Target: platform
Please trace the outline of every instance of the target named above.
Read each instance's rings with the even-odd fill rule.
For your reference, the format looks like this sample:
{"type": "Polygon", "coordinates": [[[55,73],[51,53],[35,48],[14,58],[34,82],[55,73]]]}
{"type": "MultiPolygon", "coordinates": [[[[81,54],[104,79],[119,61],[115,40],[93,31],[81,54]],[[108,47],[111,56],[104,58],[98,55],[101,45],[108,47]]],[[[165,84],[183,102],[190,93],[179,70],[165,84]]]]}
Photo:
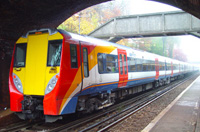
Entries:
{"type": "Polygon", "coordinates": [[[166,108],[144,129],[143,128],[142,132],[199,132],[200,130],[200,107],[199,109],[200,103],[200,76],[187,88],[166,108]]]}
{"type": "Polygon", "coordinates": [[[15,112],[10,111],[10,109],[8,109],[0,111],[0,128],[12,123],[17,122],[21,121],[20,120],[14,113],[15,112]]]}

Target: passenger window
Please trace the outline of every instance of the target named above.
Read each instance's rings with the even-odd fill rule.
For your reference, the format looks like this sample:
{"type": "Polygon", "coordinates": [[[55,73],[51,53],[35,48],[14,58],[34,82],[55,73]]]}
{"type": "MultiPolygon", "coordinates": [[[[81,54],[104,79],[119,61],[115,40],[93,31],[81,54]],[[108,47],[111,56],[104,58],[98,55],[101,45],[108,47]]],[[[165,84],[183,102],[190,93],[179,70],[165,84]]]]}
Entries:
{"type": "Polygon", "coordinates": [[[164,70],[164,66],[163,62],[160,62],[159,64],[159,68],[160,72],[162,70],[164,70]]]}
{"type": "Polygon", "coordinates": [[[83,48],[83,57],[84,71],[84,76],[87,77],[89,76],[89,72],[88,63],[88,53],[87,48],[83,48]]]}
{"type": "Polygon", "coordinates": [[[168,70],[171,70],[171,65],[172,64],[168,63],[168,70]]]}
{"type": "Polygon", "coordinates": [[[72,44],[70,44],[70,49],[71,63],[71,68],[78,68],[77,57],[77,49],[76,45],[72,44]]]}
{"type": "Polygon", "coordinates": [[[142,63],[141,59],[137,59],[137,71],[142,71],[142,63]]]}
{"type": "Polygon", "coordinates": [[[103,64],[103,54],[99,53],[97,56],[98,60],[98,69],[99,73],[103,73],[104,69],[103,64]]]}
{"type": "Polygon", "coordinates": [[[120,54],[120,73],[122,76],[123,72],[123,65],[122,58],[122,54],[120,54]]]}
{"type": "Polygon", "coordinates": [[[143,71],[147,71],[148,69],[147,70],[148,66],[147,60],[143,60],[143,71]]]}
{"type": "Polygon", "coordinates": [[[117,68],[117,57],[116,57],[113,55],[107,55],[106,58],[106,72],[112,72],[113,73],[118,71],[117,68]]]}
{"type": "Polygon", "coordinates": [[[155,61],[151,61],[152,69],[152,71],[155,71],[155,61]]]}
{"type": "Polygon", "coordinates": [[[14,63],[14,67],[25,67],[26,55],[26,50],[27,44],[25,43],[21,43],[23,44],[16,44],[15,53],[14,63]]]}
{"type": "Polygon", "coordinates": [[[148,61],[148,71],[151,71],[152,70],[152,66],[151,61],[148,61]]]}
{"type": "Polygon", "coordinates": [[[54,41],[49,41],[48,48],[48,53],[47,66],[60,66],[61,54],[62,44],[62,40],[52,40],[54,41]]]}
{"type": "Polygon", "coordinates": [[[125,74],[127,74],[127,66],[126,63],[127,65],[126,55],[124,55],[124,66],[125,74]]]}
{"type": "Polygon", "coordinates": [[[118,56],[116,55],[106,54],[98,53],[97,57],[98,59],[98,69],[100,74],[105,73],[114,73],[119,72],[118,69],[118,56]]]}
{"type": "Polygon", "coordinates": [[[134,58],[130,58],[129,61],[129,65],[130,69],[128,70],[132,71],[136,71],[136,60],[135,62],[134,58]]]}

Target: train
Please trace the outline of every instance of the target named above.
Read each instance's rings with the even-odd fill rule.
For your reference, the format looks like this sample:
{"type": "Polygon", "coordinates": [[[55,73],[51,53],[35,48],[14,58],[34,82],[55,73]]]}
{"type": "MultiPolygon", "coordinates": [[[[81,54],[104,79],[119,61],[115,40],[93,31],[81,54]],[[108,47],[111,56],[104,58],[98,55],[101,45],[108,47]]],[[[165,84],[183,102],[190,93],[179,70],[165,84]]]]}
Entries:
{"type": "Polygon", "coordinates": [[[87,113],[107,107],[115,103],[116,99],[120,99],[128,95],[133,94],[168,84],[172,81],[182,77],[187,74],[197,71],[199,68],[194,65],[143,51],[137,50],[129,47],[82,35],[67,32],[63,30],[59,29],[43,28],[45,29],[32,30],[22,35],[15,44],[10,68],[9,79],[10,105],[10,109],[16,113],[20,119],[36,119],[42,117],[48,122],[52,122],[62,118],[63,115],[79,112],[83,112],[87,113]]]}

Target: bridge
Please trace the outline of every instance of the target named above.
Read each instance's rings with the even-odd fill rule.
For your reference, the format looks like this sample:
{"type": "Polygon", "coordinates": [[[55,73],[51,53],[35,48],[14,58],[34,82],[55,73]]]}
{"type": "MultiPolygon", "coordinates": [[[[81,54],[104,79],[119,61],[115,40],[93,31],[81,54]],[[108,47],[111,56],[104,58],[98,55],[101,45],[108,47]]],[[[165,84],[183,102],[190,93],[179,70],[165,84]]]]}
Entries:
{"type": "Polygon", "coordinates": [[[137,15],[125,16],[117,17],[112,19],[89,34],[89,36],[95,37],[97,38],[106,39],[113,42],[116,42],[123,38],[145,37],[162,36],[180,35],[184,35],[191,34],[195,36],[200,37],[200,20],[192,15],[182,11],[178,11],[174,12],[169,12],[157,13],[149,14],[137,15]]]}
{"type": "MultiPolygon", "coordinates": [[[[95,5],[104,2],[109,1],[111,0],[74,0],[76,1],[68,0],[14,0],[3,0],[1,1],[0,2],[0,36],[0,43],[4,43],[4,41],[7,40],[15,41],[24,33],[30,30],[34,29],[45,28],[49,27],[50,28],[55,28],[68,18],[77,12],[82,10],[93,5],[95,5]]],[[[198,18],[200,18],[200,0],[152,0],[152,1],[164,3],[181,9],[192,14],[198,18]]],[[[13,42],[8,42],[11,43],[13,42]]]]}

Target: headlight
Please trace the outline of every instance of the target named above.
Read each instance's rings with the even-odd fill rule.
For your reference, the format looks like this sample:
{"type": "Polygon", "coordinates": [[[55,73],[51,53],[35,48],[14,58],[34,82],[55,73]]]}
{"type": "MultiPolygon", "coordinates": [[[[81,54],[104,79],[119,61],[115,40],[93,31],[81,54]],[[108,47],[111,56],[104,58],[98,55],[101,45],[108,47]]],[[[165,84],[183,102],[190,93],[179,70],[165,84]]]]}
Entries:
{"type": "Polygon", "coordinates": [[[15,86],[19,92],[23,93],[23,87],[21,81],[17,75],[13,73],[13,81],[15,86]]]}
{"type": "Polygon", "coordinates": [[[48,83],[46,88],[45,93],[46,94],[50,93],[54,88],[56,84],[58,79],[58,75],[59,73],[55,75],[54,75],[48,83]]]}

